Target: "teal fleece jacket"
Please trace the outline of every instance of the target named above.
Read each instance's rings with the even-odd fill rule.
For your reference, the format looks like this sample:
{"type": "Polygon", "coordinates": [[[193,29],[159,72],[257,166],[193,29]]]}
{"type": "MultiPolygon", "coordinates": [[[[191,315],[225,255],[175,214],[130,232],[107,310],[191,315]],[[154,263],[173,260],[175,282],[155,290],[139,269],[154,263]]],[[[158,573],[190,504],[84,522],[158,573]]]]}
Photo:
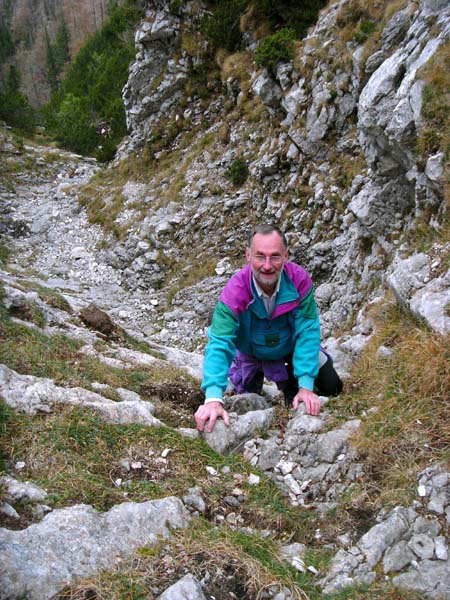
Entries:
{"type": "Polygon", "coordinates": [[[232,277],[225,287],[216,306],[208,333],[208,342],[205,350],[202,385],[206,398],[221,398],[228,384],[228,371],[237,350],[259,360],[280,360],[292,353],[293,357],[294,375],[298,380],[299,386],[312,390],[318,371],[318,358],[320,346],[320,323],[311,278],[303,268],[291,262],[287,262],[281,275],[280,287],[273,313],[268,317],[264,304],[257,294],[252,281],[251,266],[247,265],[232,277]]]}

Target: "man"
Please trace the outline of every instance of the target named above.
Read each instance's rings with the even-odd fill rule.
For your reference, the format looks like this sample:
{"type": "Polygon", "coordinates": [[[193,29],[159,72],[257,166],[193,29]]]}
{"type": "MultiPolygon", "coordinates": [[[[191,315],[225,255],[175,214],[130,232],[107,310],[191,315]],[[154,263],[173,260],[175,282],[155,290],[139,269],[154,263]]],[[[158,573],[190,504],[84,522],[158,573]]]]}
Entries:
{"type": "Polygon", "coordinates": [[[334,369],[331,358],[320,347],[320,327],[311,278],[303,268],[289,261],[286,237],[277,226],[261,225],[251,231],[246,252],[247,265],[231,278],[225,287],[216,306],[208,333],[209,339],[205,352],[202,388],[205,392],[205,403],[196,411],[195,418],[198,429],[202,431],[209,420],[207,431],[211,432],[217,419],[222,418],[225,424],[229,426],[229,417],[223,406],[222,394],[227,387],[229,377],[237,392],[261,392],[264,377],[275,382],[284,395],[286,404],[296,410],[302,401],[305,405],[306,411],[313,416],[320,412],[320,401],[314,390],[325,396],[340,394],[343,385],[334,369]]]}

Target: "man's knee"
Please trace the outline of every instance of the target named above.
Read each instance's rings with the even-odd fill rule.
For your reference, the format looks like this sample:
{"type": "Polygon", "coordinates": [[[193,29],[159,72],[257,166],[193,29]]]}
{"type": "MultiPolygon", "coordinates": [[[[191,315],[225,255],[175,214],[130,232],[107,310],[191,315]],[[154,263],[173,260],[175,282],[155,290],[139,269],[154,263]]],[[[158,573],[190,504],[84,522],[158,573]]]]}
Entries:
{"type": "Polygon", "coordinates": [[[264,372],[258,371],[253,379],[249,381],[244,383],[244,387],[247,392],[252,393],[261,394],[263,386],[264,380],[264,372]]]}
{"type": "Polygon", "coordinates": [[[319,395],[328,396],[335,396],[340,394],[343,388],[343,384],[336,371],[335,371],[331,357],[328,357],[327,361],[319,370],[318,376],[315,381],[315,385],[317,388],[319,395]]]}

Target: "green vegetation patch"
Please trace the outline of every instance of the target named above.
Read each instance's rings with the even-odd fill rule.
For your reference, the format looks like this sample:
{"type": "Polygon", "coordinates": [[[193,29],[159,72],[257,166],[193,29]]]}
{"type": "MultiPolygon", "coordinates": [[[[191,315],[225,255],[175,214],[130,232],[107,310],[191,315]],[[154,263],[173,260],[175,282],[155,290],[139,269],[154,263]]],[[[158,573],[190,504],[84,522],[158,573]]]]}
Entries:
{"type": "Polygon", "coordinates": [[[15,51],[14,43],[8,25],[2,20],[0,23],[0,65],[4,63],[7,59],[13,55],[15,51]]]}
{"type": "Polygon", "coordinates": [[[63,18],[58,27],[54,42],[52,44],[48,37],[46,38],[47,52],[46,61],[47,75],[47,79],[50,85],[51,90],[55,91],[59,88],[60,82],[60,75],[65,65],[70,59],[69,44],[70,36],[65,22],[63,18]]]}
{"type": "Polygon", "coordinates": [[[294,28],[296,37],[301,39],[306,34],[309,26],[316,22],[320,9],[326,5],[326,0],[303,0],[300,2],[296,0],[254,0],[254,4],[265,16],[269,18],[274,26],[279,26],[280,24],[294,28]]]}
{"type": "Polygon", "coordinates": [[[289,62],[293,57],[293,44],[295,37],[295,31],[291,28],[283,28],[265,39],[258,48],[256,56],[256,64],[260,67],[266,67],[271,74],[274,75],[278,64],[282,62],[289,62]]]}
{"type": "Polygon", "coordinates": [[[239,186],[243,184],[247,179],[249,175],[249,170],[246,161],[239,157],[233,160],[225,172],[225,175],[230,178],[234,185],[239,186]]]}
{"type": "Polygon", "coordinates": [[[128,78],[128,67],[135,55],[134,40],[134,31],[137,21],[143,14],[136,1],[129,0],[122,6],[116,6],[112,9],[109,21],[105,23],[101,30],[89,38],[78,54],[58,88],[53,93],[50,101],[43,111],[44,119],[49,130],[65,148],[86,155],[92,155],[102,161],[110,160],[114,155],[117,143],[126,135],[125,115],[121,97],[121,91],[128,78]]]}
{"type": "Polygon", "coordinates": [[[36,113],[29,103],[27,98],[20,90],[21,76],[19,70],[14,66],[10,66],[5,84],[0,91],[0,120],[4,120],[8,125],[24,135],[29,135],[34,132],[36,124],[36,113]]]}
{"type": "Polygon", "coordinates": [[[48,490],[50,503],[56,507],[68,506],[78,502],[85,502],[102,511],[124,501],[141,501],[181,493],[207,477],[206,464],[217,465],[223,462],[221,458],[215,459],[198,442],[183,437],[164,427],[151,428],[143,425],[118,425],[105,423],[101,417],[90,411],[77,408],[62,408],[50,415],[33,417],[8,413],[3,425],[5,432],[1,444],[3,460],[12,463],[21,459],[27,464],[23,476],[48,490]],[[161,460],[161,453],[166,448],[172,449],[168,460],[161,460]],[[122,466],[121,461],[127,461],[136,468],[122,466]],[[197,469],[187,468],[192,461],[197,469]]]}
{"type": "Polygon", "coordinates": [[[444,152],[446,171],[446,184],[449,184],[448,162],[450,158],[450,125],[448,116],[450,101],[450,41],[441,45],[434,55],[418,73],[418,77],[425,82],[422,97],[423,104],[421,113],[424,125],[418,134],[417,147],[417,153],[425,157],[439,151],[444,152]]]}
{"type": "Polygon", "coordinates": [[[240,21],[240,17],[245,7],[248,3],[248,0],[219,0],[212,14],[205,16],[202,20],[200,29],[202,34],[212,43],[215,48],[222,48],[231,52],[238,49],[241,41],[240,21]]]}

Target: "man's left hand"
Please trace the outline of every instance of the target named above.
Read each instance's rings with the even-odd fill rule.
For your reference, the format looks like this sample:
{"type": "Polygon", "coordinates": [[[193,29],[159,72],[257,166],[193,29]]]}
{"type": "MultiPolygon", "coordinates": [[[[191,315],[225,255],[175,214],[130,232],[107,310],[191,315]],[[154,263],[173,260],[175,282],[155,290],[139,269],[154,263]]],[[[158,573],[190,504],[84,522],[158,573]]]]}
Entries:
{"type": "Polygon", "coordinates": [[[315,393],[308,389],[304,388],[300,388],[293,400],[293,409],[297,410],[300,403],[302,402],[305,404],[306,412],[311,415],[316,416],[320,413],[320,402],[319,398],[315,393]]]}

